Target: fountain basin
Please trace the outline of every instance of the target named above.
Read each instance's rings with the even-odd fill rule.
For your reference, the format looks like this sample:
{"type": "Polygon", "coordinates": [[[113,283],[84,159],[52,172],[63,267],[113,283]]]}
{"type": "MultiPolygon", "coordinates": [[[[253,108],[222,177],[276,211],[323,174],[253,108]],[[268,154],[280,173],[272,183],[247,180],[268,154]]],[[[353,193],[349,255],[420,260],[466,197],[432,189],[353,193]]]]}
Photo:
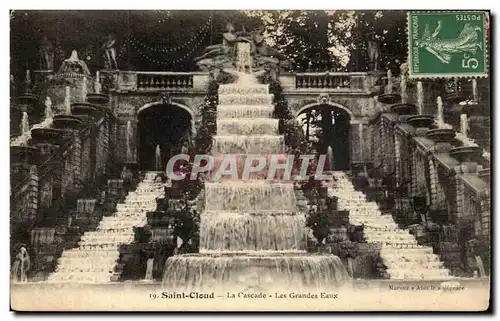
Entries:
{"type": "Polygon", "coordinates": [[[301,253],[282,253],[270,252],[242,253],[238,255],[233,252],[232,253],[201,254],[179,255],[171,257],[167,260],[162,284],[169,289],[196,290],[206,289],[212,291],[221,290],[225,291],[252,290],[263,291],[268,290],[287,289],[295,291],[306,290],[332,289],[348,282],[350,278],[340,259],[336,256],[330,255],[312,255],[305,252],[301,253]]]}
{"type": "Polygon", "coordinates": [[[109,96],[105,94],[95,93],[88,93],[87,96],[87,101],[92,104],[96,104],[103,105],[108,103],[110,99],[109,100],[109,96]]]}
{"type": "Polygon", "coordinates": [[[464,101],[465,97],[464,94],[456,92],[455,93],[451,93],[444,96],[443,99],[446,103],[451,104],[456,104],[462,101],[464,101]]]}
{"type": "Polygon", "coordinates": [[[434,117],[430,115],[415,115],[407,118],[407,123],[416,128],[430,128],[431,126],[434,122],[434,117]]]}
{"type": "Polygon", "coordinates": [[[78,102],[80,103],[72,103],[71,106],[71,111],[73,115],[77,116],[81,116],[90,117],[95,119],[100,117],[101,116],[103,111],[102,107],[93,104],[82,102],[78,102]]]}
{"type": "Polygon", "coordinates": [[[450,155],[451,156],[456,159],[460,162],[468,162],[475,161],[478,159],[480,159],[483,151],[481,147],[477,146],[459,146],[461,147],[456,147],[452,149],[449,151],[450,155]]]}
{"type": "Polygon", "coordinates": [[[392,106],[390,108],[392,112],[397,114],[400,115],[412,115],[416,113],[417,111],[417,106],[416,106],[412,104],[406,104],[400,103],[402,104],[396,104],[392,106]]]}
{"type": "Polygon", "coordinates": [[[82,120],[79,118],[75,116],[69,115],[55,115],[53,119],[53,127],[57,129],[65,129],[74,130],[79,129],[82,124],[82,120]]]}
{"type": "Polygon", "coordinates": [[[26,163],[32,165],[36,164],[38,159],[39,159],[40,150],[37,148],[30,146],[11,146],[10,151],[11,163],[26,163]]]}
{"type": "Polygon", "coordinates": [[[24,94],[17,97],[17,101],[22,104],[33,104],[37,102],[39,98],[37,96],[30,93],[24,93],[24,94]]]}
{"type": "Polygon", "coordinates": [[[60,141],[64,134],[64,131],[59,129],[49,128],[33,128],[31,131],[31,142],[34,143],[51,143],[55,145],[59,145],[60,141]]]}
{"type": "Polygon", "coordinates": [[[384,104],[393,104],[399,101],[401,101],[401,95],[397,94],[392,94],[384,94],[380,95],[377,97],[378,101],[384,104]]]}
{"type": "Polygon", "coordinates": [[[430,130],[426,132],[426,136],[430,139],[434,140],[436,142],[450,142],[454,139],[455,135],[456,134],[454,129],[448,128],[438,128],[434,129],[430,129],[430,130]]]}

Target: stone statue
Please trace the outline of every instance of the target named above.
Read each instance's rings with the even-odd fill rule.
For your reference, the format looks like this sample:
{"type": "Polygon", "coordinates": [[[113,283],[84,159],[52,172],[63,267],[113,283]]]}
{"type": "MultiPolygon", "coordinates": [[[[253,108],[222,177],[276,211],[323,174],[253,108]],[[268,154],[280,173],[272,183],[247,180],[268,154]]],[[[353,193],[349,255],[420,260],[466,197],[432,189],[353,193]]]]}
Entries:
{"type": "Polygon", "coordinates": [[[195,58],[195,61],[198,62],[208,58],[213,58],[219,55],[225,55],[229,54],[234,53],[235,45],[237,41],[238,36],[235,32],[235,29],[232,23],[228,23],[226,26],[226,31],[223,35],[223,39],[222,44],[207,46],[204,51],[202,56],[195,58]]]}
{"type": "Polygon", "coordinates": [[[370,69],[373,71],[378,71],[379,65],[379,60],[380,50],[379,45],[374,33],[373,32],[366,35],[367,39],[367,47],[368,55],[370,62],[370,69]]]}
{"type": "Polygon", "coordinates": [[[45,70],[53,70],[54,50],[54,48],[52,44],[45,35],[41,41],[39,46],[40,64],[40,69],[45,70]]]}
{"type": "Polygon", "coordinates": [[[21,246],[19,251],[15,258],[15,260],[12,268],[12,272],[11,276],[14,282],[19,282],[24,283],[28,282],[27,273],[30,268],[30,258],[25,246],[21,246]]]}
{"type": "Polygon", "coordinates": [[[106,61],[106,69],[118,69],[118,67],[116,59],[116,39],[114,35],[115,34],[109,34],[107,39],[105,43],[102,46],[103,51],[104,49],[104,53],[106,61]]]}
{"type": "Polygon", "coordinates": [[[59,69],[58,73],[72,73],[83,74],[89,76],[90,76],[90,72],[85,62],[79,59],[76,50],[73,50],[71,55],[70,58],[64,60],[59,69]]]}

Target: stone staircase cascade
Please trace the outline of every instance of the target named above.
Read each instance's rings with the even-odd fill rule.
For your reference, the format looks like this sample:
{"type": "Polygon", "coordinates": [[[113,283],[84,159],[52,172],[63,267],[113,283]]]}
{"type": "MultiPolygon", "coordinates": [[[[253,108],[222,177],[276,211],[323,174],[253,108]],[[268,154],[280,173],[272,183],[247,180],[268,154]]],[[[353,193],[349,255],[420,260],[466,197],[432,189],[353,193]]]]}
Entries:
{"type": "Polygon", "coordinates": [[[155,183],[156,172],[146,172],[145,177],[138,185],[136,189],[128,194],[123,203],[117,204],[115,213],[111,216],[103,217],[96,230],[87,232],[82,236],[77,248],[70,249],[64,251],[58,261],[58,265],[55,272],[49,276],[48,282],[105,283],[110,282],[116,262],[119,258],[119,245],[124,244],[131,244],[134,240],[134,227],[143,227],[146,223],[146,213],[156,209],[156,200],[164,191],[162,183],[155,183]]]}
{"type": "Polygon", "coordinates": [[[432,248],[418,245],[414,236],[405,229],[400,229],[397,223],[395,223],[391,215],[384,215],[380,210],[375,202],[368,201],[365,194],[355,190],[353,184],[344,172],[334,172],[335,181],[332,186],[328,186],[328,193],[330,197],[334,196],[338,198],[338,206],[340,210],[348,210],[350,223],[357,226],[364,225],[364,236],[368,244],[381,244],[380,256],[387,269],[390,279],[402,279],[446,280],[452,278],[448,269],[443,268],[443,263],[439,259],[438,255],[434,254],[432,248]]]}

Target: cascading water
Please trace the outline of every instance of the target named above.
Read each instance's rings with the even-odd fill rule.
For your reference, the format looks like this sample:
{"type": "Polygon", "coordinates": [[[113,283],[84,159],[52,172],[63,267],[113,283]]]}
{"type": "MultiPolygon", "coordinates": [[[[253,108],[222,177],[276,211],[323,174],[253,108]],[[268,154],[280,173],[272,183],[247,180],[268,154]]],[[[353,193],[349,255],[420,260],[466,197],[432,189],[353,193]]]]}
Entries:
{"type": "Polygon", "coordinates": [[[407,81],[406,74],[402,72],[401,76],[400,77],[400,83],[401,97],[401,101],[404,105],[406,103],[408,98],[407,89],[407,81]]]}
{"type": "Polygon", "coordinates": [[[387,83],[386,94],[392,94],[393,88],[392,72],[389,68],[387,71],[387,83]]]}
{"type": "MultiPolygon", "coordinates": [[[[131,244],[134,240],[134,227],[141,227],[146,224],[147,212],[155,210],[157,197],[163,194],[164,186],[160,183],[155,182],[156,172],[146,172],[145,177],[138,185],[136,189],[128,194],[123,202],[117,204],[115,213],[111,216],[104,216],[95,231],[88,231],[84,233],[78,243],[78,247],[64,250],[58,262],[55,272],[49,275],[47,282],[66,283],[109,283],[115,275],[114,269],[120,254],[119,248],[121,244],[131,244]]],[[[89,213],[95,210],[96,199],[80,199],[77,204],[79,213],[89,213]]]]}
{"type": "Polygon", "coordinates": [[[379,210],[378,205],[374,202],[368,201],[363,193],[355,190],[349,179],[344,173],[338,172],[334,172],[336,180],[335,185],[328,188],[328,193],[332,196],[337,197],[339,210],[349,210],[349,220],[352,225],[363,225],[363,232],[367,243],[380,245],[380,256],[386,266],[391,279],[438,279],[443,280],[451,278],[449,274],[449,270],[445,269],[438,256],[433,253],[433,249],[429,247],[420,246],[414,236],[404,229],[400,229],[397,223],[395,223],[391,215],[385,215],[379,210]]]}
{"type": "Polygon", "coordinates": [[[418,112],[420,115],[424,113],[424,97],[423,86],[421,81],[418,81],[417,84],[417,102],[418,112]]]}
{"type": "Polygon", "coordinates": [[[31,131],[29,125],[29,121],[27,112],[23,112],[21,121],[20,126],[21,135],[17,137],[11,142],[11,145],[16,146],[23,146],[27,145],[28,141],[31,137],[31,131]]]}
{"type": "Polygon", "coordinates": [[[100,76],[99,71],[96,71],[96,77],[94,83],[94,92],[98,94],[102,93],[101,92],[102,87],[100,83],[100,76]]]}
{"type": "MultiPolygon", "coordinates": [[[[164,271],[163,284],[169,290],[202,290],[219,291],[238,290],[242,291],[287,289],[296,291],[307,290],[331,289],[349,280],[348,274],[339,257],[331,255],[313,255],[306,252],[307,233],[304,213],[298,212],[293,182],[267,180],[258,175],[246,180],[221,180],[205,182],[205,209],[200,215],[200,254],[176,255],[168,259],[164,271]]],[[[273,110],[272,96],[267,85],[259,84],[254,76],[248,73],[247,65],[251,63],[249,48],[246,44],[238,44],[237,71],[225,70],[239,77],[236,83],[219,86],[219,105],[217,109],[217,133],[212,151],[243,158],[249,154],[284,154],[284,137],[278,134],[277,120],[271,118],[273,110]]]]}
{"type": "Polygon", "coordinates": [[[81,99],[82,101],[86,101],[88,89],[87,86],[87,77],[83,77],[82,81],[81,96],[82,96],[81,99]]]}
{"type": "Polygon", "coordinates": [[[46,97],[45,104],[45,118],[41,123],[33,125],[33,128],[49,128],[51,125],[53,121],[53,119],[52,102],[50,97],[46,97]]]}
{"type": "Polygon", "coordinates": [[[159,145],[157,145],[155,149],[155,164],[156,170],[161,171],[162,166],[161,161],[161,150],[159,145]]]}
{"type": "Polygon", "coordinates": [[[478,102],[478,94],[477,81],[476,79],[472,79],[472,99],[474,102],[478,102]]]}
{"type": "Polygon", "coordinates": [[[251,66],[252,68],[252,58],[250,54],[251,50],[251,46],[250,43],[239,42],[237,45],[237,54],[236,67],[238,72],[245,73],[251,73],[252,71],[251,66]]]}
{"type": "Polygon", "coordinates": [[[71,115],[71,91],[69,86],[66,86],[65,91],[65,101],[64,99],[65,112],[67,115],[71,115]]]}
{"type": "Polygon", "coordinates": [[[469,128],[468,123],[468,119],[467,114],[463,113],[460,116],[460,133],[465,137],[467,137],[467,133],[469,128]]]}
{"type": "Polygon", "coordinates": [[[437,99],[437,123],[439,128],[443,127],[445,123],[444,120],[443,102],[441,96],[438,96],[437,99]]]}
{"type": "Polygon", "coordinates": [[[133,132],[132,134],[132,127],[131,122],[129,119],[126,124],[126,150],[127,150],[126,154],[126,158],[128,162],[133,162],[133,158],[131,144],[133,132]]]}
{"type": "MultiPolygon", "coordinates": [[[[333,168],[333,150],[331,146],[328,146],[327,151],[327,163],[326,161],[327,166],[326,170],[332,170],[333,168]]],[[[362,126],[359,127],[362,128],[362,126]]],[[[360,137],[362,137],[361,135],[360,137]]]]}

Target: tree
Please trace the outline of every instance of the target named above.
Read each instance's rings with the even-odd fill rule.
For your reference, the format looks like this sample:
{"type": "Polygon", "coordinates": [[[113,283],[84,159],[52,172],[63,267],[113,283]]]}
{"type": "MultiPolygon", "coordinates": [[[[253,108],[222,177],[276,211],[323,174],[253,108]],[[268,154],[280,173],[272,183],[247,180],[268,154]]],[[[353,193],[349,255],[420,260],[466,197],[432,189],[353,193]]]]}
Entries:
{"type": "Polygon", "coordinates": [[[405,31],[406,21],[406,14],[401,11],[260,11],[244,11],[248,16],[260,18],[262,22],[266,27],[267,41],[273,46],[294,61],[294,71],[362,71],[367,70],[366,35],[372,32],[381,43],[381,67],[390,68],[395,72],[399,71],[397,67],[406,59],[406,35],[405,31]]]}

